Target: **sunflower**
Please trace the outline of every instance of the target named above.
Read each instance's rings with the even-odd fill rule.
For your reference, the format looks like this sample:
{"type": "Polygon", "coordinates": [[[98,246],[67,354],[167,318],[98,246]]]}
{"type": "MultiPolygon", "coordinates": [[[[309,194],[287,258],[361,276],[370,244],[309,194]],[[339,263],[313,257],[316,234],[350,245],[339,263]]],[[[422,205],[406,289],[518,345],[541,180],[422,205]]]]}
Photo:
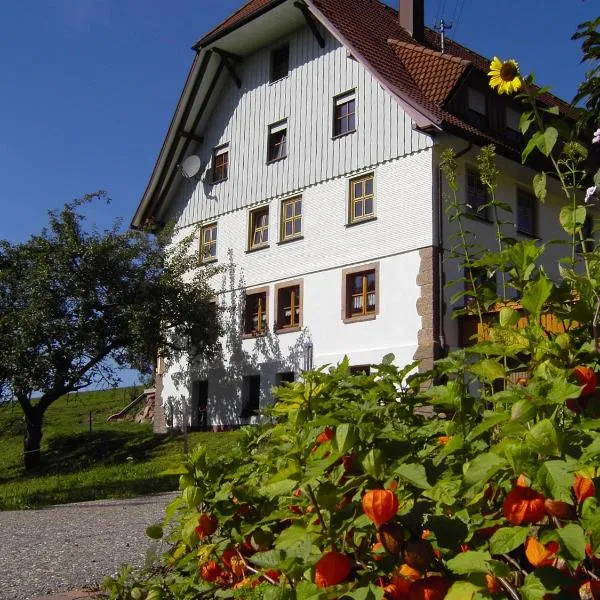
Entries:
{"type": "Polygon", "coordinates": [[[522,80],[519,72],[518,63],[514,60],[510,59],[502,62],[498,57],[495,57],[490,64],[490,70],[488,74],[490,77],[490,87],[497,88],[499,94],[511,94],[518,91],[522,85],[522,80]]]}

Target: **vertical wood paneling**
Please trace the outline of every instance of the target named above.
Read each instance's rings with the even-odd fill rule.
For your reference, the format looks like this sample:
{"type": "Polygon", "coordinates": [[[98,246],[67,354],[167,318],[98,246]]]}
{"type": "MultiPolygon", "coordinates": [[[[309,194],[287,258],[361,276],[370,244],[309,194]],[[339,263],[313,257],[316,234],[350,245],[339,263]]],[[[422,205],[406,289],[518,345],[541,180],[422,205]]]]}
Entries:
{"type": "Polygon", "coordinates": [[[287,78],[273,84],[269,84],[271,48],[265,48],[246,58],[237,66],[243,88],[238,89],[225,70],[215,92],[212,105],[196,133],[204,136],[205,142],[196,151],[206,166],[201,180],[192,190],[193,182],[182,182],[173,196],[172,213],[181,227],[302,189],[320,182],[356,171],[373,167],[377,164],[432,146],[431,138],[412,129],[412,122],[401,107],[357,61],[347,56],[346,49],[328,35],[326,47],[321,49],[308,28],[303,28],[290,37],[290,72],[287,78]],[[333,96],[356,88],[357,116],[357,132],[332,141],[333,96]],[[270,165],[266,164],[268,125],[283,118],[288,118],[288,158],[270,165]],[[212,148],[224,143],[230,144],[229,180],[213,186],[210,182],[212,148]]]}

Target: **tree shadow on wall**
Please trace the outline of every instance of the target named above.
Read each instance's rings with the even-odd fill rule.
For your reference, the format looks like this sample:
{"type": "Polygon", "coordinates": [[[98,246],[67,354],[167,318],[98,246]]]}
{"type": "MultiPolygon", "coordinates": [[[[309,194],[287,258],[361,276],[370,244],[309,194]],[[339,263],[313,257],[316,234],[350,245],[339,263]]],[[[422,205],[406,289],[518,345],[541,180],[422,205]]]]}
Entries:
{"type": "Polygon", "coordinates": [[[202,428],[203,399],[207,401],[208,428],[225,429],[235,426],[260,422],[265,418],[259,415],[246,416],[248,399],[243,391],[245,376],[260,375],[260,409],[264,408],[273,402],[271,387],[282,384],[278,374],[293,372],[297,375],[304,367],[304,355],[312,337],[307,327],[293,337],[295,343],[285,346],[289,334],[282,336],[273,332],[272,323],[268,323],[266,334],[250,339],[242,339],[244,321],[246,285],[243,270],[237,268],[233,261],[233,254],[231,249],[228,253],[228,263],[221,282],[218,305],[223,335],[216,355],[208,359],[198,356],[188,361],[185,356],[178,357],[178,362],[172,361],[169,367],[177,393],[169,396],[164,400],[168,426],[179,423],[185,419],[189,426],[202,428]],[[194,392],[194,382],[208,381],[204,399],[194,392]]]}

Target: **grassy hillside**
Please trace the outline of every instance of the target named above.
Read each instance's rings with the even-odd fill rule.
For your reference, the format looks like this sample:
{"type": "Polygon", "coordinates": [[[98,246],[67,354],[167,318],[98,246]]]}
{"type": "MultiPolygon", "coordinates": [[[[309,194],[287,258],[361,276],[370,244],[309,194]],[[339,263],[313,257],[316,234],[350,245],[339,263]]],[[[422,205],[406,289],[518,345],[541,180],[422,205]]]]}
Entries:
{"type": "MultiPolygon", "coordinates": [[[[0,404],[0,510],[30,508],[59,503],[107,498],[126,497],[177,489],[177,477],[162,473],[177,464],[183,452],[183,440],[181,434],[157,435],[153,433],[150,425],[131,422],[107,423],[107,418],[127,405],[139,392],[133,388],[81,393],[61,398],[48,409],[44,423],[44,436],[42,442],[42,466],[33,473],[25,473],[22,464],[22,453],[24,426],[22,410],[15,404],[0,404]],[[92,412],[92,432],[89,431],[89,416],[92,412]]],[[[212,452],[223,452],[233,443],[239,434],[235,432],[222,433],[190,433],[189,438],[190,447],[201,442],[212,452]]]]}

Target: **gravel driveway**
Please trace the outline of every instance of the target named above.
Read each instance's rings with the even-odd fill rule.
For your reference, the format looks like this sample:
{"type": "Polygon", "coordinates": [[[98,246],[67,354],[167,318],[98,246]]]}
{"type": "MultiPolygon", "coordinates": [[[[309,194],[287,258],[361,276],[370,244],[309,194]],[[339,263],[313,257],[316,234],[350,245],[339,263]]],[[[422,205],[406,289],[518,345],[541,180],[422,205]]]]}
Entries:
{"type": "Polygon", "coordinates": [[[38,510],[0,512],[0,600],[21,600],[50,593],[99,585],[105,576],[115,574],[123,562],[143,566],[146,550],[154,543],[145,534],[145,527],[162,519],[165,507],[176,493],[170,493],[124,500],[104,500],[55,506],[38,510]]]}

